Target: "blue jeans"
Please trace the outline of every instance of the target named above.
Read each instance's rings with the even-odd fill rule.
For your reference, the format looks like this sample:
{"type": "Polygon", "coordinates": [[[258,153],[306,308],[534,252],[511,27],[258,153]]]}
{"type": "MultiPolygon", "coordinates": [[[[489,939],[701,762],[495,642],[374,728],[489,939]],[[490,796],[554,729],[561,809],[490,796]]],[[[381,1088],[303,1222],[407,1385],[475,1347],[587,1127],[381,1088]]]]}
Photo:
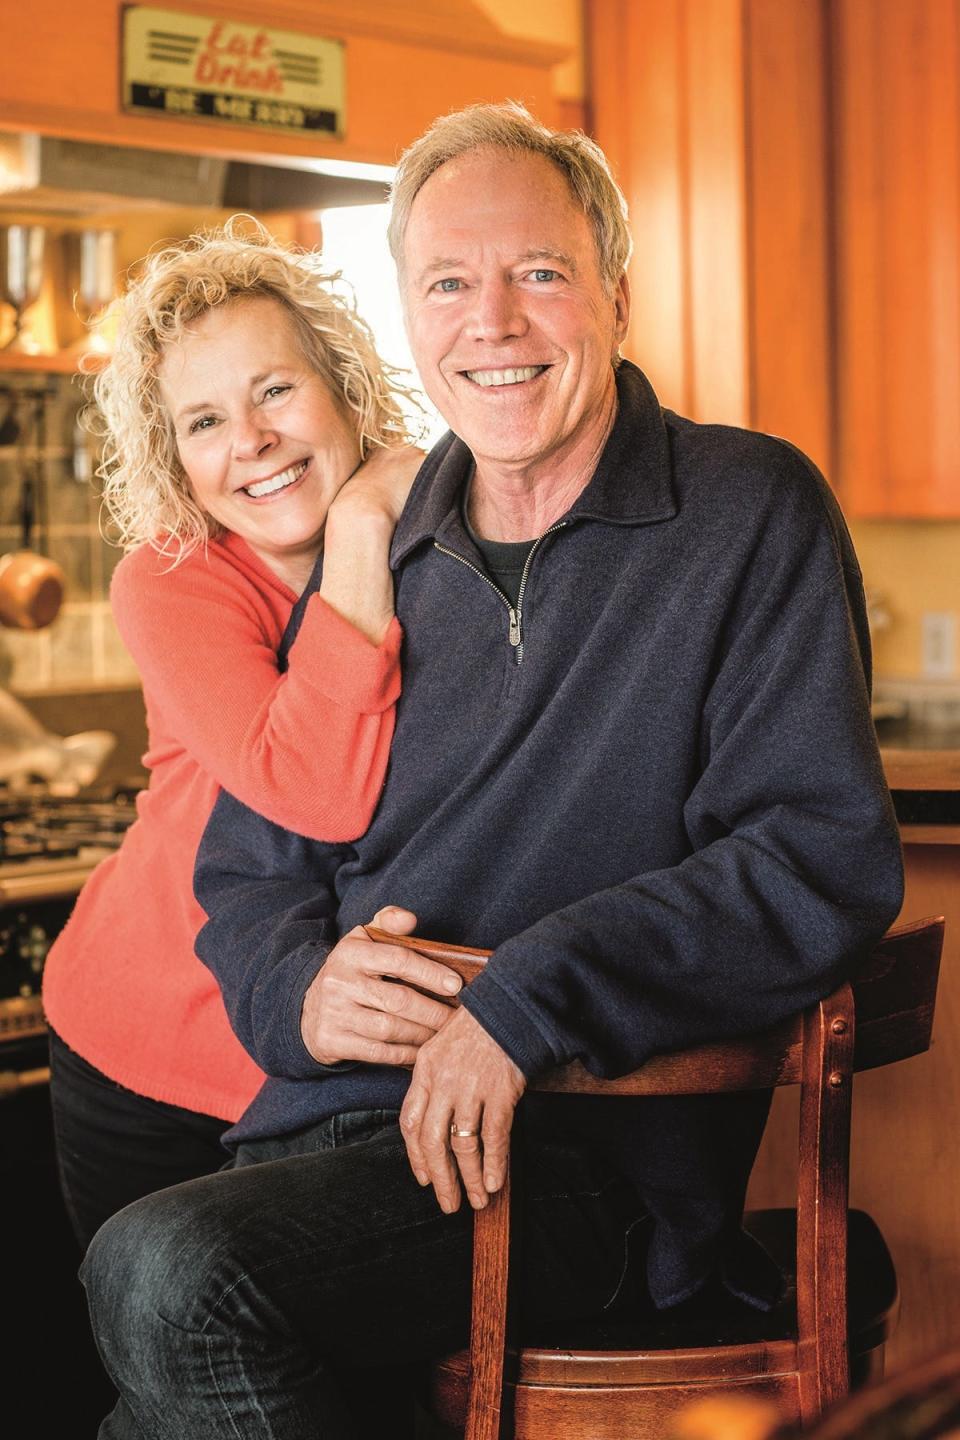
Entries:
{"type": "MultiPolygon", "coordinates": [[[[245,1146],[233,1168],[147,1196],[106,1222],[89,1248],[82,1272],[98,1346],[122,1399],[100,1429],[100,1440],[344,1440],[370,1434],[355,1376],[362,1367],[407,1366],[466,1344],[469,1322],[471,1211],[446,1216],[411,1174],[395,1115],[364,1111],[330,1120],[291,1141],[245,1146]]],[[[604,1160],[581,1145],[539,1133],[526,1136],[523,1166],[525,1224],[521,1270],[526,1316],[557,1317],[600,1313],[615,1299],[625,1275],[627,1238],[640,1209],[633,1193],[604,1160]]],[[[394,1423],[378,1436],[403,1434],[402,1403],[398,1396],[394,1423]]]]}

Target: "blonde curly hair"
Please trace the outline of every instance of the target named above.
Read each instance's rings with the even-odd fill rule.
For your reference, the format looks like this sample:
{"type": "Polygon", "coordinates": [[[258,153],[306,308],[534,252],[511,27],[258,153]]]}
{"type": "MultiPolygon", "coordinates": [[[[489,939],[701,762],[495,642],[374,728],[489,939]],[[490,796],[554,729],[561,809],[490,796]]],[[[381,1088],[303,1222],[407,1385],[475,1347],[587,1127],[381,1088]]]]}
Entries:
{"type": "Polygon", "coordinates": [[[398,396],[417,397],[397,380],[398,372],[379,358],[370,331],[351,301],[330,287],[341,279],[339,272],[324,272],[321,255],[281,244],[253,217],[236,215],[221,228],[200,231],[149,256],[112,311],[117,331],[110,361],[92,378],[86,424],[104,439],[99,476],[112,539],[128,550],[147,543],[176,564],[223,530],[196,502],[179,458],[172,421],[160,394],[158,372],[167,347],[181,339],[190,324],[209,310],[242,297],[270,297],[288,310],[305,356],[353,420],[362,458],[375,446],[394,448],[410,441],[398,396]]]}

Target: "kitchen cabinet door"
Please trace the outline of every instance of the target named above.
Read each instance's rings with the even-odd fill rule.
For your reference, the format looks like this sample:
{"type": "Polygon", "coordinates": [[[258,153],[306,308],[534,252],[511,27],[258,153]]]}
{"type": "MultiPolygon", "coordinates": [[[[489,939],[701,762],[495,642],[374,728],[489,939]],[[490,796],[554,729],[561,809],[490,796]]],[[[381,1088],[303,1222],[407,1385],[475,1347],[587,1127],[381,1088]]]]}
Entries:
{"type": "Polygon", "coordinates": [[[854,517],[960,518],[960,3],[956,0],[830,0],[836,242],[837,432],[838,478],[846,511],[854,517]]]}

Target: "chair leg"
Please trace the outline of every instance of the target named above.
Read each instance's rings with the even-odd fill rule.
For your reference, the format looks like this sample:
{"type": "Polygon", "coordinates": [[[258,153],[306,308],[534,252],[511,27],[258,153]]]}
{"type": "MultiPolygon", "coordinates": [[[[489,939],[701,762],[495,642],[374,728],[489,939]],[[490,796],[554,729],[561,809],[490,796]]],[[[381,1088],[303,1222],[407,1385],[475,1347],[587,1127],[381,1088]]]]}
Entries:
{"type": "Polygon", "coordinates": [[[812,1423],[825,1407],[845,1396],[849,1388],[846,1324],[846,1276],[848,1164],[854,1045],[854,1013],[851,986],[846,985],[804,1015],[803,1077],[801,1090],[797,1252],[797,1305],[801,1411],[804,1425],[812,1423]]]}
{"type": "Polygon", "coordinates": [[[509,1162],[504,1185],[483,1210],[476,1211],[474,1225],[473,1293],[470,1346],[470,1393],[464,1440],[506,1440],[507,1427],[503,1403],[507,1332],[507,1311],[510,1241],[511,1181],[509,1162]]]}

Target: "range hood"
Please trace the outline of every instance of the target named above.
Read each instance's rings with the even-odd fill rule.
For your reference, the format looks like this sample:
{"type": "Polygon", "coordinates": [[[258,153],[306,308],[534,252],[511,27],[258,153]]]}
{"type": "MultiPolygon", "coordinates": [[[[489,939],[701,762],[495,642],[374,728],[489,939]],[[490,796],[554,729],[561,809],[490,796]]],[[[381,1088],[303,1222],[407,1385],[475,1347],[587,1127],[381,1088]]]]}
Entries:
{"type": "Polygon", "coordinates": [[[238,211],[312,211],[358,204],[384,203],[390,176],[388,167],[352,165],[330,160],[281,157],[250,163],[209,156],[101,145],[32,134],[0,133],[0,206],[64,213],[82,213],[154,205],[223,208],[238,211]]]}

